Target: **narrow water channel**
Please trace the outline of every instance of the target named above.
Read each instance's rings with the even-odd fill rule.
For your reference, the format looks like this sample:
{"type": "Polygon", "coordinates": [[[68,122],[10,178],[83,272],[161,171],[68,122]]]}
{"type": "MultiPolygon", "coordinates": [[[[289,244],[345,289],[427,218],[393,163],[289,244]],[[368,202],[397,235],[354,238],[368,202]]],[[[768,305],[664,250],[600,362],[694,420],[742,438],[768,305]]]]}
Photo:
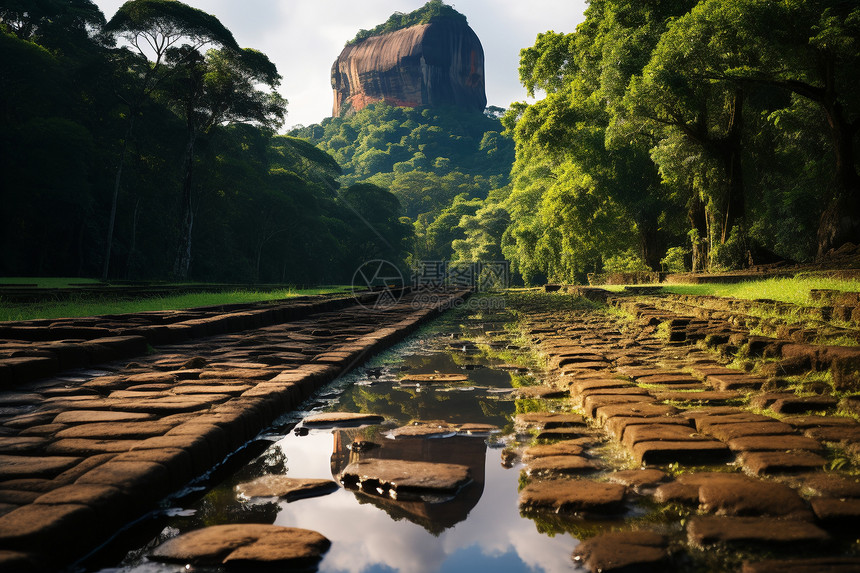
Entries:
{"type": "Polygon", "coordinates": [[[570,556],[578,541],[568,532],[541,532],[547,528],[520,514],[517,500],[521,466],[504,467],[502,449],[516,439],[512,422],[518,406],[511,392],[517,385],[535,383],[536,374],[512,367],[520,351],[502,331],[508,315],[468,317],[462,310],[437,320],[400,344],[328,386],[303,405],[304,409],[285,416],[255,444],[260,454],[203,493],[174,499],[132,543],[138,546],[113,553],[122,561],[110,567],[104,562],[89,567],[89,571],[150,573],[189,570],[184,566],[158,564],[145,558],[150,550],[167,539],[196,528],[229,523],[265,523],[316,530],[331,540],[332,546],[319,565],[319,572],[372,573],[394,571],[416,573],[443,571],[553,572],[577,570],[570,556]],[[242,498],[236,487],[264,475],[285,475],[292,478],[338,479],[339,472],[366,448],[375,450],[374,457],[468,465],[473,481],[451,497],[396,499],[341,487],[330,494],[287,502],[277,498],[242,498]],[[301,423],[306,417],[328,411],[373,413],[385,417],[385,423],[370,426],[311,428],[301,423]],[[393,439],[391,431],[418,420],[464,427],[460,432],[443,430],[429,438],[393,439]],[[409,381],[409,376],[438,373],[463,375],[464,380],[440,384],[409,381]],[[489,344],[485,332],[498,333],[489,344]]]}

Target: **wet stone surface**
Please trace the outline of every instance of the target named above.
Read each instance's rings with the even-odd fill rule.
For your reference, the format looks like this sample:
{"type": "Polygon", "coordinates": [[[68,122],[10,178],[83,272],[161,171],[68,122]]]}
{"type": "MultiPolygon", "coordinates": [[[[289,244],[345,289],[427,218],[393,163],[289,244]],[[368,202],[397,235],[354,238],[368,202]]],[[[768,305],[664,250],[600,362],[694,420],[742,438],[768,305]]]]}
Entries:
{"type": "MultiPolygon", "coordinates": [[[[162,561],[248,567],[290,563],[330,572],[406,570],[417,572],[477,570],[536,571],[856,571],[855,541],[860,533],[860,484],[853,475],[860,452],[860,424],[833,405],[852,403],[819,384],[814,395],[793,379],[775,384],[766,373],[774,356],[784,362],[815,345],[748,336],[739,320],[671,297],[634,296],[605,299],[623,312],[610,314],[575,296],[508,294],[506,311],[460,309],[333,383],[333,363],[356,360],[360,340],[380,329],[378,321],[358,314],[306,321],[201,344],[179,344],[137,363],[82,375],[79,382],[21,388],[0,404],[6,433],[0,435],[0,511],[7,511],[0,564],[38,563],[40,542],[46,532],[85,531],[85,526],[161,502],[162,511],[82,565],[84,569],[150,573],[173,571],[162,561]],[[186,475],[206,472],[239,447],[235,460],[176,497],[163,498],[189,484],[186,475]],[[746,370],[737,369],[724,345],[731,337],[734,348],[748,344],[746,370]],[[670,340],[656,325],[669,323],[670,340]],[[307,545],[316,553],[289,553],[307,545]]],[[[835,350],[818,350],[809,368],[835,350]]],[[[73,535],[61,543],[70,546],[82,540],[73,535]]]]}

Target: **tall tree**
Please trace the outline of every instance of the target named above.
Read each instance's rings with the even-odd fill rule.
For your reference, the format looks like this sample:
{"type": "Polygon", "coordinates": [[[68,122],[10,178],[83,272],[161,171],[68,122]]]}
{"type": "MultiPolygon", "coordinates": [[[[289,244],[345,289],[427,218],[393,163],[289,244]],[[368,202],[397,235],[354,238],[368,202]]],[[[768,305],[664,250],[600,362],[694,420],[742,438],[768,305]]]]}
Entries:
{"type": "Polygon", "coordinates": [[[274,64],[261,52],[251,49],[240,50],[214,49],[202,55],[189,46],[168,50],[168,64],[175,68],[176,72],[169,90],[170,103],[185,121],[187,138],[185,147],[182,173],[180,238],[173,269],[174,276],[181,279],[187,279],[191,263],[194,210],[192,187],[195,145],[199,137],[217,126],[239,123],[246,123],[273,130],[281,126],[286,112],[286,102],[275,90],[281,79],[274,64]]]}
{"type": "Polygon", "coordinates": [[[129,67],[135,79],[128,87],[128,91],[118,91],[117,96],[127,109],[127,120],[125,133],[118,154],[107,232],[105,257],[103,262],[102,277],[106,279],[109,273],[117,206],[126,156],[134,131],[136,121],[153,93],[176,66],[177,60],[172,68],[166,65],[167,51],[187,45],[183,53],[186,57],[192,57],[205,45],[216,45],[238,50],[238,45],[230,32],[213,16],[175,0],[130,0],[119,8],[103,30],[107,42],[112,43],[119,41],[124,43],[117,54],[118,62],[129,67]]]}
{"type": "Polygon", "coordinates": [[[788,0],[781,2],[762,0],[740,0],[728,3],[717,0],[704,0],[678,25],[688,29],[686,53],[702,53],[701,71],[710,81],[731,82],[737,85],[756,85],[774,87],[809,100],[818,106],[827,124],[834,169],[833,181],[821,198],[825,204],[818,228],[818,255],[822,256],[830,249],[847,241],[860,242],[860,179],[855,148],[860,122],[860,91],[856,79],[860,70],[860,5],[843,0],[788,0]],[[731,46],[721,45],[720,38],[737,38],[731,46]]]}

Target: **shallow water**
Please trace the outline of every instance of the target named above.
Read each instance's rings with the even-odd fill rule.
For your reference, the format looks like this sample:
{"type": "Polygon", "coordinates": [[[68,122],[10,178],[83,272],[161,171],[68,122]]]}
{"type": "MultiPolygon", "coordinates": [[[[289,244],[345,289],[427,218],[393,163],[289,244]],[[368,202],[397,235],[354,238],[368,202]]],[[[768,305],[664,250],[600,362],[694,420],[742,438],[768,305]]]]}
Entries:
{"type": "MultiPolygon", "coordinates": [[[[205,526],[239,522],[267,523],[316,530],[332,540],[332,546],[319,565],[320,572],[370,573],[396,571],[415,573],[447,571],[555,572],[577,570],[570,556],[578,542],[570,533],[543,534],[536,522],[520,515],[517,500],[521,465],[506,469],[501,463],[501,448],[513,439],[511,419],[517,407],[509,392],[524,374],[513,375],[498,358],[488,355],[484,346],[474,346],[450,318],[434,324],[327,387],[304,405],[306,409],[283,417],[271,433],[261,437],[270,443],[263,452],[201,496],[178,499],[148,526],[156,534],[145,537],[114,567],[89,569],[142,573],[187,570],[185,566],[152,564],[144,557],[149,550],[178,533],[205,526]],[[290,477],[333,479],[357,454],[346,446],[357,440],[382,444],[373,455],[388,458],[464,464],[470,467],[473,481],[451,498],[399,500],[341,488],[331,494],[288,502],[272,498],[239,499],[234,486],[266,474],[284,474],[290,477]],[[443,421],[454,424],[477,423],[496,425],[500,432],[421,439],[393,439],[386,434],[392,429],[418,419],[443,421]],[[385,424],[358,428],[310,429],[301,425],[301,418],[322,411],[368,412],[385,416],[385,424]],[[435,373],[466,373],[468,381],[441,385],[398,382],[404,374],[435,373]]],[[[477,332],[489,329],[475,324],[477,332]]]]}

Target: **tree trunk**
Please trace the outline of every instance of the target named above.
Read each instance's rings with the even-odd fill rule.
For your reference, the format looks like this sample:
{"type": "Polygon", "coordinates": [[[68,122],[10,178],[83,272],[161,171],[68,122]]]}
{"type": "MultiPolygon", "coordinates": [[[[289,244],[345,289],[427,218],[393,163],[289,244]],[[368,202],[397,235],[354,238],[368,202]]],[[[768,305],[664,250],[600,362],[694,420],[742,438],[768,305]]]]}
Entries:
{"type": "Polygon", "coordinates": [[[196,130],[190,128],[183,164],[183,179],[181,205],[182,211],[182,218],[180,224],[179,246],[176,255],[173,271],[174,276],[179,279],[184,280],[188,278],[191,260],[192,234],[194,218],[192,195],[193,159],[196,136],[196,130]]]}
{"type": "Polygon", "coordinates": [[[732,116],[727,138],[722,148],[722,156],[727,178],[727,195],[724,202],[725,208],[723,226],[720,239],[722,244],[726,242],[732,229],[735,225],[740,224],[743,232],[743,221],[745,213],[745,199],[743,175],[741,162],[743,118],[744,91],[740,88],[735,88],[732,106],[732,116]]]}
{"type": "Polygon", "coordinates": [[[694,194],[688,209],[688,220],[692,231],[695,231],[695,237],[692,243],[692,272],[701,272],[707,269],[708,262],[709,258],[707,216],[705,206],[697,192],[694,194]]]}
{"type": "Polygon", "coordinates": [[[639,232],[640,246],[642,257],[646,265],[653,271],[660,271],[660,255],[658,243],[658,230],[656,224],[638,224],[639,232]]]}
{"type": "Polygon", "coordinates": [[[103,281],[107,280],[109,272],[113,237],[120,186],[127,147],[133,131],[135,112],[130,109],[129,123],[120,151],[115,179],[107,234],[105,255],[103,263],[102,276],[103,281]]]}
{"type": "Polygon", "coordinates": [[[837,248],[847,242],[860,243],[860,180],[854,159],[854,137],[858,127],[845,120],[841,104],[834,96],[821,103],[829,125],[836,163],[835,186],[834,195],[820,218],[818,233],[818,258],[823,257],[831,248],[837,248]]]}
{"type": "Polygon", "coordinates": [[[136,235],[139,213],[140,198],[138,198],[135,204],[132,220],[131,238],[129,248],[129,250],[126,262],[126,279],[132,278],[132,272],[131,272],[136,246],[136,235]]]}

